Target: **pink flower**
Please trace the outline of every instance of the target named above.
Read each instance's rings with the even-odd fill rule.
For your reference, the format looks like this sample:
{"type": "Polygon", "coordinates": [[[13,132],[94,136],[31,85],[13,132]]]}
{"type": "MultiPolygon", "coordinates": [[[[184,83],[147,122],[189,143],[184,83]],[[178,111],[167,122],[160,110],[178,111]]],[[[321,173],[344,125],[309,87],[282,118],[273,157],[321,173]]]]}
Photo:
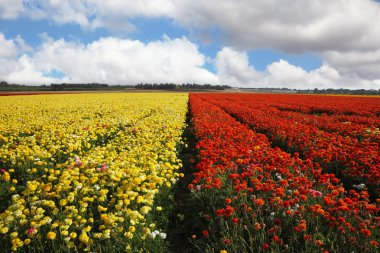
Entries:
{"type": "Polygon", "coordinates": [[[109,167],[105,164],[102,164],[101,170],[102,172],[106,172],[108,168],[109,167]]]}
{"type": "Polygon", "coordinates": [[[315,189],[310,189],[309,192],[310,195],[314,197],[322,197],[323,196],[322,192],[314,190],[315,189]]]}
{"type": "Polygon", "coordinates": [[[82,163],[79,157],[77,157],[74,159],[75,165],[75,166],[79,167],[83,164],[82,163]]]}
{"type": "Polygon", "coordinates": [[[29,234],[34,234],[32,233],[36,230],[32,227],[28,229],[27,232],[29,234]]]}
{"type": "Polygon", "coordinates": [[[4,169],[0,169],[1,172],[4,173],[7,171],[4,169]]]}

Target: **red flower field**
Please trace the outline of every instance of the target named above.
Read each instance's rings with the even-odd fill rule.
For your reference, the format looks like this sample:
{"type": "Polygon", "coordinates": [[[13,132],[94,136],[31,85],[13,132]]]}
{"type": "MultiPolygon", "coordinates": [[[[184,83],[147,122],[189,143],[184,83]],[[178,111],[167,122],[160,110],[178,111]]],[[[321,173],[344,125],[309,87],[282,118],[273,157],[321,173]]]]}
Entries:
{"type": "Polygon", "coordinates": [[[217,250],[257,252],[265,251],[286,252],[374,252],[378,250],[380,219],[378,215],[380,210],[379,187],[380,171],[379,144],[380,102],[377,98],[250,94],[190,94],[189,101],[192,127],[196,140],[197,162],[193,180],[189,186],[192,192],[202,201],[208,205],[203,216],[207,222],[207,247],[209,251],[217,250]]]}

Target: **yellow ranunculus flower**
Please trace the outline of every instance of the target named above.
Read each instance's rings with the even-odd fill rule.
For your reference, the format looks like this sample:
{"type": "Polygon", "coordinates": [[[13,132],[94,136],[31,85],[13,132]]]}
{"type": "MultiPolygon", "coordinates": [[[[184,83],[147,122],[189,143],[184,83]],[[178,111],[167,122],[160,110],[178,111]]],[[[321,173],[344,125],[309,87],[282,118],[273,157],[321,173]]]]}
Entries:
{"type": "MultiPolygon", "coordinates": [[[[45,237],[51,240],[56,240],[56,228],[64,237],[56,242],[58,249],[63,247],[90,250],[90,244],[101,244],[103,239],[115,237],[122,234],[131,239],[136,231],[144,231],[145,237],[147,217],[153,207],[155,198],[164,186],[171,187],[181,175],[178,171],[181,165],[176,147],[181,144],[182,129],[184,128],[187,108],[187,94],[141,94],[115,93],[113,94],[93,94],[49,95],[17,98],[13,97],[2,97],[0,135],[7,136],[7,142],[0,147],[0,155],[4,163],[11,164],[16,168],[0,174],[0,179],[14,183],[8,190],[20,190],[11,201],[5,212],[12,214],[0,218],[7,226],[0,225],[0,232],[5,234],[10,231],[25,235],[25,227],[33,228],[33,236],[41,231],[52,230],[45,237]],[[90,233],[92,227],[87,224],[102,228],[102,234],[90,233]],[[30,181],[23,184],[18,175],[22,175],[30,181]],[[130,225],[126,232],[125,225],[126,221],[130,225]],[[81,231],[78,235],[73,231],[81,231]],[[19,110],[14,110],[15,105],[19,110]]],[[[32,243],[26,239],[20,242],[14,238],[12,245],[13,249],[22,251],[21,246],[32,243]]]]}
{"type": "Polygon", "coordinates": [[[3,175],[3,180],[6,181],[10,181],[10,174],[8,172],[4,172],[3,175]]]}
{"type": "Polygon", "coordinates": [[[87,244],[89,242],[89,238],[86,232],[82,232],[80,236],[79,235],[79,240],[84,243],[87,244]]]}
{"type": "Polygon", "coordinates": [[[54,240],[56,237],[56,233],[51,231],[47,233],[46,238],[52,240],[54,240]]]}

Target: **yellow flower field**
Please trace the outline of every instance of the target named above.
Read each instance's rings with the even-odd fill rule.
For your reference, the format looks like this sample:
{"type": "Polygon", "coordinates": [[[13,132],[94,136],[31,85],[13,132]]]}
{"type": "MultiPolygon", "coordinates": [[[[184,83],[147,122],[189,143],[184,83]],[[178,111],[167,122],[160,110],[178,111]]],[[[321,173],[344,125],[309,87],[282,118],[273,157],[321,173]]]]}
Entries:
{"type": "Polygon", "coordinates": [[[59,252],[124,250],[139,251],[146,251],[146,247],[155,248],[154,244],[164,240],[167,235],[156,226],[153,213],[161,212],[165,207],[156,205],[155,200],[156,196],[171,187],[181,175],[178,171],[181,165],[178,156],[182,132],[184,128],[187,108],[187,94],[159,94],[101,93],[99,94],[79,94],[0,97],[0,227],[0,243],[4,249],[23,252],[28,248],[35,252],[47,250],[59,252]]]}

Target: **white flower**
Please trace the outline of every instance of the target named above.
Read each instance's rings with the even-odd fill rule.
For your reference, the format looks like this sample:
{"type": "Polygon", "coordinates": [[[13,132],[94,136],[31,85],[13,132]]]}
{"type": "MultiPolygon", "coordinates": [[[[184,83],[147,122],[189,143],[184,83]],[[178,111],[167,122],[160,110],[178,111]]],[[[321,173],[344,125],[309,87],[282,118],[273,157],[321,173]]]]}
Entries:
{"type": "Polygon", "coordinates": [[[353,185],[353,188],[355,188],[359,190],[364,190],[366,187],[367,186],[363,183],[357,185],[353,185]]]}
{"type": "Polygon", "coordinates": [[[159,234],[159,235],[162,239],[166,239],[167,235],[167,234],[162,232],[162,233],[159,234]]]}
{"type": "Polygon", "coordinates": [[[160,234],[161,233],[157,230],[154,231],[149,234],[151,238],[152,236],[153,240],[156,236],[160,234]]]}
{"type": "Polygon", "coordinates": [[[46,223],[49,224],[51,223],[52,219],[50,217],[46,217],[48,218],[45,218],[46,223]]]}

